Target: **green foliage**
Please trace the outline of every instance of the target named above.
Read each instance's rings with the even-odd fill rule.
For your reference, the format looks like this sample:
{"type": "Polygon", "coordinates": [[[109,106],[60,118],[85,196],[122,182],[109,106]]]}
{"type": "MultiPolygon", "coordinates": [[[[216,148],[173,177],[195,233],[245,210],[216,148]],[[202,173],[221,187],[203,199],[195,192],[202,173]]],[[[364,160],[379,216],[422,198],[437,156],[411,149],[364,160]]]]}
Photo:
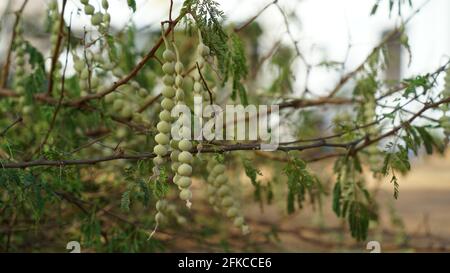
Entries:
{"type": "Polygon", "coordinates": [[[44,91],[44,84],[46,79],[45,64],[44,58],[42,54],[34,47],[33,47],[28,41],[24,42],[25,46],[25,52],[29,57],[29,61],[32,71],[26,75],[24,80],[19,84],[24,87],[29,98],[32,94],[44,91]]]}
{"type": "MultiPolygon", "coordinates": [[[[389,16],[391,16],[391,14],[394,8],[397,7],[398,11],[398,14],[401,15],[402,11],[403,5],[407,4],[410,8],[411,7],[413,6],[413,1],[411,0],[388,0],[389,16]]],[[[377,13],[379,7],[381,2],[385,2],[382,0],[376,0],[375,4],[373,5],[371,10],[370,15],[373,15],[377,13]]]]}
{"type": "Polygon", "coordinates": [[[232,79],[232,89],[233,89],[231,97],[234,101],[236,98],[236,94],[238,94],[241,102],[244,106],[248,105],[247,91],[241,81],[247,76],[248,70],[246,62],[246,58],[245,49],[241,40],[238,35],[232,34],[230,39],[231,41],[231,45],[229,53],[224,74],[224,83],[230,76],[232,79]]]}
{"type": "Polygon", "coordinates": [[[318,178],[314,175],[310,174],[306,167],[306,163],[298,158],[291,158],[287,165],[285,167],[283,171],[287,175],[288,179],[287,183],[288,187],[287,208],[288,213],[293,213],[297,204],[299,208],[303,208],[303,204],[308,196],[311,204],[315,204],[320,205],[321,201],[321,195],[324,193],[323,188],[318,178]]]}
{"type": "Polygon", "coordinates": [[[136,1],[134,0],[127,0],[127,3],[129,7],[134,11],[132,12],[136,12],[136,1]]]}
{"type": "Polygon", "coordinates": [[[333,197],[332,206],[333,210],[338,217],[346,218],[350,228],[352,237],[359,241],[365,240],[367,237],[369,224],[370,220],[376,220],[377,216],[374,210],[374,205],[369,193],[365,187],[361,174],[362,170],[359,159],[356,157],[342,157],[335,162],[334,170],[337,176],[337,181],[333,190],[333,197]]]}
{"type": "Polygon", "coordinates": [[[217,57],[218,67],[223,79],[222,83],[225,84],[230,78],[232,82],[232,99],[234,100],[239,96],[240,100],[243,105],[248,105],[248,100],[246,88],[242,82],[246,77],[248,72],[245,49],[244,44],[237,34],[233,33],[229,36],[222,27],[222,22],[224,15],[220,8],[218,3],[213,0],[186,0],[183,5],[183,9],[191,14],[196,22],[196,26],[200,29],[204,43],[211,49],[211,53],[217,57]]]}
{"type": "Polygon", "coordinates": [[[183,12],[187,12],[192,15],[198,28],[201,32],[203,38],[203,42],[210,48],[212,54],[216,56],[218,60],[220,70],[223,75],[225,72],[229,49],[228,48],[228,36],[222,26],[222,21],[224,18],[224,13],[220,10],[220,6],[215,0],[186,0],[183,5],[183,12]]]}

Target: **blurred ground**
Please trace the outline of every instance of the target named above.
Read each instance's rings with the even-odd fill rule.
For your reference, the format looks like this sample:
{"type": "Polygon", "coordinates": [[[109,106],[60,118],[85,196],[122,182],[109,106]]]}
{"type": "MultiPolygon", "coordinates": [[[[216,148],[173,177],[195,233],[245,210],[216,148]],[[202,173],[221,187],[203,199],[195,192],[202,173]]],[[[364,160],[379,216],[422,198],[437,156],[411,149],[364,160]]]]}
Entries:
{"type": "MultiPolygon", "coordinates": [[[[389,176],[386,180],[377,182],[372,179],[369,184],[372,190],[379,186],[377,198],[380,202],[380,223],[370,235],[367,241],[378,240],[386,251],[429,251],[436,252],[443,251],[450,252],[450,155],[448,151],[445,157],[441,156],[424,157],[420,160],[413,160],[412,170],[407,176],[399,178],[400,192],[398,200],[393,199],[393,187],[389,182],[389,176]]],[[[302,212],[297,216],[283,220],[278,211],[267,207],[264,213],[258,213],[256,207],[249,217],[257,222],[260,221],[276,225],[281,222],[279,235],[281,242],[266,250],[281,251],[365,251],[365,243],[357,244],[347,237],[346,232],[342,230],[342,224],[331,211],[331,206],[328,201],[324,206],[322,219],[310,211],[302,212]]]]}
{"type": "MultiPolygon", "coordinates": [[[[330,200],[325,201],[323,205],[323,215],[320,215],[319,210],[312,211],[309,205],[292,215],[287,216],[284,202],[264,206],[263,210],[253,202],[246,204],[246,216],[253,231],[251,237],[244,239],[237,230],[230,231],[230,226],[226,234],[206,238],[201,234],[196,235],[188,234],[182,238],[178,237],[176,244],[169,248],[172,251],[247,251],[282,252],[370,252],[366,248],[367,242],[373,240],[380,241],[382,252],[450,252],[450,152],[445,156],[439,156],[425,157],[421,160],[412,160],[412,170],[407,176],[399,177],[400,193],[398,200],[393,199],[393,187],[389,182],[389,177],[384,181],[374,181],[369,178],[370,189],[376,191],[380,206],[379,210],[380,222],[377,226],[373,226],[366,242],[358,243],[349,236],[349,232],[331,210],[330,200]],[[223,241],[226,235],[226,242],[223,241]]],[[[212,214],[205,217],[204,222],[209,220],[217,217],[212,214]]],[[[204,203],[202,208],[197,207],[204,215],[204,210],[209,210],[204,203]]],[[[241,179],[246,179],[244,174],[241,179]]]]}

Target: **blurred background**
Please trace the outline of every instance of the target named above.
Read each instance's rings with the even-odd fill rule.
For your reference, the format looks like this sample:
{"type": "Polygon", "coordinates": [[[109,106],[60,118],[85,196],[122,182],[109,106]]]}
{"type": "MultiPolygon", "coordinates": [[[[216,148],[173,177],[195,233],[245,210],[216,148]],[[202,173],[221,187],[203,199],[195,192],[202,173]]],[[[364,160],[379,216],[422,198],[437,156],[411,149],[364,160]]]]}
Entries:
{"type": "MultiPolygon", "coordinates": [[[[278,0],[279,8],[272,4],[255,20],[263,30],[259,51],[261,55],[267,54],[278,41],[291,46],[294,39],[306,60],[292,63],[295,73],[294,90],[309,90],[318,95],[325,94],[336,85],[342,74],[357,67],[388,32],[392,31],[399,22],[408,18],[420,6],[422,10],[405,26],[409,37],[411,60],[408,51],[394,38],[389,44],[391,59],[386,77],[393,80],[433,71],[448,60],[450,53],[450,0],[413,1],[413,7],[404,6],[399,17],[397,9],[390,14],[386,1],[381,1],[379,10],[375,15],[369,16],[376,0],[278,0]],[[342,65],[342,70],[338,71],[321,67],[313,67],[306,82],[305,62],[313,66],[325,61],[332,61],[342,65]],[[289,30],[284,21],[289,20],[289,30]]],[[[400,195],[398,200],[392,199],[392,187],[388,180],[380,181],[367,177],[372,189],[384,205],[380,227],[369,239],[380,240],[382,250],[450,251],[450,155],[414,158],[412,170],[408,175],[400,178],[400,195]]],[[[292,217],[283,212],[284,203],[260,206],[250,201],[246,206],[246,214],[252,227],[266,232],[268,240],[261,239],[260,250],[271,251],[365,251],[365,244],[359,244],[348,238],[342,230],[343,224],[331,211],[329,203],[325,203],[323,211],[306,208],[292,217]]],[[[135,24],[144,42],[146,33],[159,30],[161,20],[167,19],[169,0],[137,0],[137,12],[133,14],[124,1],[110,0],[112,26],[119,31],[131,23],[135,24]]],[[[31,0],[25,10],[24,20],[27,38],[48,57],[48,37],[43,28],[43,23],[35,20],[44,20],[47,0],[31,0]]],[[[227,17],[228,24],[238,25],[246,21],[272,1],[266,0],[218,0],[227,17]]],[[[78,10],[83,6],[77,0],[69,0],[67,8],[71,17],[73,31],[81,33],[84,27],[89,25],[89,19],[78,10]]],[[[4,60],[10,36],[10,30],[13,20],[6,18],[3,22],[0,35],[0,63],[4,60]]],[[[192,251],[212,250],[207,245],[199,246],[188,236],[175,242],[171,250],[192,251]]],[[[0,16],[7,16],[9,11],[18,9],[22,1],[1,0],[0,5],[0,16]]],[[[311,166],[330,180],[332,162],[325,162],[311,166]]],[[[237,233],[229,242],[231,249],[240,249],[242,244],[237,233]]],[[[245,174],[239,172],[231,175],[238,175],[247,187],[251,184],[245,174]]],[[[174,10],[178,11],[183,1],[174,0],[174,10]]],[[[263,177],[271,177],[270,169],[262,169],[263,177]]],[[[100,1],[91,1],[93,5],[99,6],[100,1]]],[[[417,105],[412,104],[410,110],[417,110],[417,105]]],[[[334,112],[327,112],[331,119],[334,112]]]]}

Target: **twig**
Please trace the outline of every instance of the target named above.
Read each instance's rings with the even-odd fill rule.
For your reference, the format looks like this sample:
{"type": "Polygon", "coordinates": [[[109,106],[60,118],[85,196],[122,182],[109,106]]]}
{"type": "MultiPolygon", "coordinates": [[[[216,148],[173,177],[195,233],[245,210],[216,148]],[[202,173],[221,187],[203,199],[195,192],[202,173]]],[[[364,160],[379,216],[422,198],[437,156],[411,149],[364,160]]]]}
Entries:
{"type": "Polygon", "coordinates": [[[208,93],[209,94],[210,102],[211,106],[213,103],[213,101],[212,94],[201,72],[200,66],[199,66],[198,62],[196,62],[196,66],[199,74],[204,86],[208,93]]]}
{"type": "Polygon", "coordinates": [[[4,137],[9,129],[10,129],[17,124],[23,121],[23,118],[22,117],[18,117],[13,123],[8,126],[1,132],[0,133],[0,137],[4,137]]]}
{"type": "Polygon", "coordinates": [[[236,27],[234,30],[234,32],[239,32],[248,26],[258,18],[266,9],[275,4],[279,1],[277,0],[275,0],[270,3],[269,3],[260,10],[257,14],[252,17],[245,23],[239,27],[236,27]]]}

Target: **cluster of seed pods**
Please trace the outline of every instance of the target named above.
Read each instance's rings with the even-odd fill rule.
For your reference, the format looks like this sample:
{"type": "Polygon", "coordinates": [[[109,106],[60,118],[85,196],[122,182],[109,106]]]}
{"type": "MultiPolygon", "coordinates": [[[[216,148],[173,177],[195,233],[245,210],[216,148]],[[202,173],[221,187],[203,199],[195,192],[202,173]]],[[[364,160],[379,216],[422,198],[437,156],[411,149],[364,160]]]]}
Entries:
{"type": "Polygon", "coordinates": [[[217,210],[223,210],[227,216],[233,219],[233,223],[236,227],[240,229],[244,235],[248,234],[250,230],[248,225],[246,225],[245,220],[240,210],[240,206],[236,199],[232,196],[232,189],[227,177],[225,173],[226,168],[224,164],[220,163],[216,159],[211,159],[207,165],[207,169],[209,173],[207,180],[208,185],[207,190],[209,203],[217,210]]]}
{"type": "Polygon", "coordinates": [[[84,13],[89,16],[90,16],[92,25],[98,27],[99,32],[102,33],[107,33],[108,30],[110,25],[111,17],[107,10],[108,10],[109,6],[109,4],[107,0],[102,0],[102,8],[106,11],[103,13],[99,11],[95,12],[95,7],[90,4],[88,0],[80,0],[81,4],[85,5],[84,6],[84,13]]]}
{"type": "Polygon", "coordinates": [[[21,96],[19,100],[19,106],[23,115],[26,116],[30,115],[33,110],[33,105],[27,105],[27,101],[25,95],[26,90],[23,84],[25,76],[26,64],[26,45],[22,35],[23,31],[21,22],[19,22],[15,29],[16,34],[16,38],[14,42],[15,46],[15,52],[16,56],[15,61],[15,75],[13,84],[14,84],[16,92],[21,96]]]}
{"type": "Polygon", "coordinates": [[[156,206],[157,211],[158,211],[155,217],[156,222],[162,224],[167,222],[169,218],[169,217],[173,217],[175,219],[178,224],[182,225],[186,223],[187,222],[185,217],[181,216],[178,212],[175,205],[171,204],[170,204],[164,199],[162,199],[157,201],[156,206]]]}

